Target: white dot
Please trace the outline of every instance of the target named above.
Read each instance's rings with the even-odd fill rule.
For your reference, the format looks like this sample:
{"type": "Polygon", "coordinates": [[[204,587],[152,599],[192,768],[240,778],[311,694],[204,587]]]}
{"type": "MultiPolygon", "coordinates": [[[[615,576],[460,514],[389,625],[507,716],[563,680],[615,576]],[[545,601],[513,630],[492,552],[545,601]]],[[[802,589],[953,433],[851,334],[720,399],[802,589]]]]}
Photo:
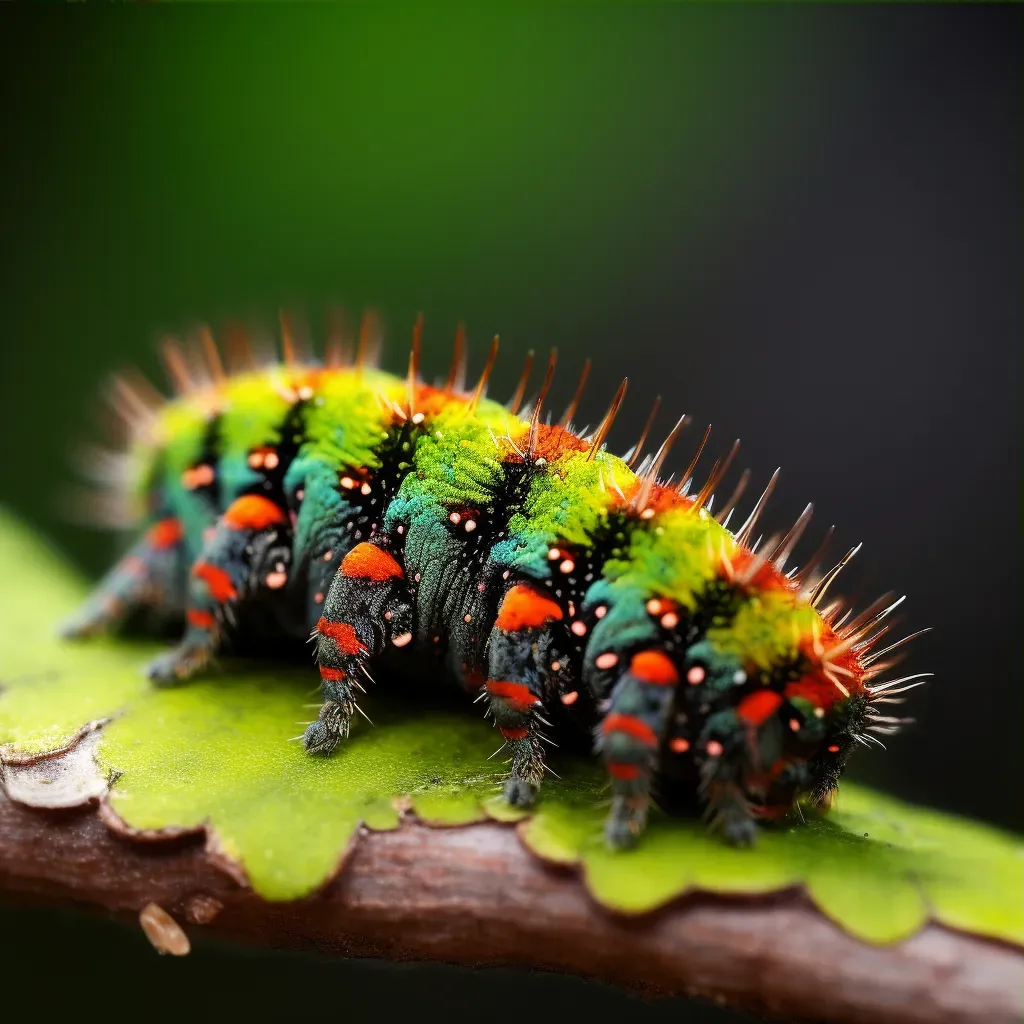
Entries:
{"type": "Polygon", "coordinates": [[[663,615],[660,621],[663,628],[668,629],[673,629],[678,625],[679,619],[677,614],[670,612],[663,615]]]}
{"type": "Polygon", "coordinates": [[[452,512],[449,516],[450,522],[457,526],[460,522],[461,524],[462,517],[459,512],[452,512]]]}
{"type": "Polygon", "coordinates": [[[560,562],[559,569],[560,571],[565,574],[571,573],[575,567],[575,563],[572,559],[568,558],[560,562]]]}
{"type": "Polygon", "coordinates": [[[571,632],[577,636],[581,637],[585,635],[587,631],[587,627],[582,621],[576,620],[571,624],[571,632]]]}
{"type": "Polygon", "coordinates": [[[641,514],[641,519],[648,520],[654,517],[656,511],[652,508],[645,508],[641,514]]]}
{"type": "Polygon", "coordinates": [[[595,617],[598,619],[602,619],[607,613],[608,610],[606,605],[599,605],[595,610],[595,617]]]}
{"type": "Polygon", "coordinates": [[[605,670],[613,668],[618,662],[618,655],[611,652],[605,652],[595,658],[595,665],[598,669],[605,670]]]}
{"type": "Polygon", "coordinates": [[[360,493],[365,496],[370,494],[372,489],[370,483],[363,483],[360,489],[360,493]]]}
{"type": "Polygon", "coordinates": [[[548,560],[554,561],[559,559],[561,557],[561,553],[557,547],[549,548],[548,555],[548,560]]]}
{"type": "Polygon", "coordinates": [[[472,532],[477,528],[477,524],[474,520],[470,519],[465,523],[465,529],[467,533],[472,532]]]}
{"type": "Polygon", "coordinates": [[[705,669],[698,665],[690,668],[687,673],[686,678],[688,683],[692,685],[698,685],[703,682],[706,676],[705,669]]]}
{"type": "Polygon", "coordinates": [[[418,424],[422,423],[425,419],[425,414],[421,412],[415,414],[412,418],[413,424],[418,424]]]}
{"type": "Polygon", "coordinates": [[[747,680],[747,674],[743,669],[736,671],[732,678],[733,685],[743,685],[747,680]]]}

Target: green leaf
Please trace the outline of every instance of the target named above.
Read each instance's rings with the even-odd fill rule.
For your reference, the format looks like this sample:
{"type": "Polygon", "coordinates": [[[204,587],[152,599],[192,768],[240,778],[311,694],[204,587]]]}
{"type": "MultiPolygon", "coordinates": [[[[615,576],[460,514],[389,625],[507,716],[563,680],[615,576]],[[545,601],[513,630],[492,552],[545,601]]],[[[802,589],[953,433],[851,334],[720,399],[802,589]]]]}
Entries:
{"type": "Polygon", "coordinates": [[[107,800],[128,829],[208,829],[220,854],[238,866],[258,893],[269,899],[293,899],[313,893],[335,874],[361,828],[394,829],[407,808],[429,824],[455,826],[491,818],[517,826],[525,845],[549,862],[578,867],[594,898],[614,911],[641,915],[694,890],[748,896],[800,887],[831,920],[868,942],[893,943],[913,934],[929,917],[952,927],[1024,945],[1024,843],[990,827],[909,805],[856,786],[844,784],[835,810],[826,818],[811,814],[765,831],[754,850],[730,849],[698,823],[655,814],[638,849],[621,854],[606,850],[601,832],[608,796],[602,773],[594,763],[560,759],[533,814],[506,805],[497,794],[503,765],[489,758],[499,740],[470,706],[396,696],[381,684],[361,701],[376,726],[358,720],[348,743],[330,760],[307,757],[295,738],[315,712],[316,676],[309,668],[229,660],[218,673],[173,690],[154,690],[140,671],[156,645],[112,642],[67,644],[54,639],[53,627],[83,595],[85,587],[23,527],[0,512],[0,554],[7,573],[0,601],[5,630],[0,652],[0,743],[8,763],[20,755],[56,750],[71,741],[86,723],[109,718],[95,749],[100,770],[114,777],[107,800]]]}

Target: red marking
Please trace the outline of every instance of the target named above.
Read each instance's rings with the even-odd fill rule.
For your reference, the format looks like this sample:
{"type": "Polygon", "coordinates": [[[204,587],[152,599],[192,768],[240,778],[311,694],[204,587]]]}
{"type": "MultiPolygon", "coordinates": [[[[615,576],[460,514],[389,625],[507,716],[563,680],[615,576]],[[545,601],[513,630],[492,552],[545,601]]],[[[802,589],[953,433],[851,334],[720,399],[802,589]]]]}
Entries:
{"type": "Polygon", "coordinates": [[[618,779],[626,781],[630,781],[635,780],[639,775],[640,769],[638,765],[619,762],[608,762],[607,767],[609,774],[618,779]]]}
{"type": "Polygon", "coordinates": [[[499,730],[506,739],[513,740],[520,740],[526,738],[529,733],[529,728],[509,728],[499,727],[499,730]]]}
{"type": "Polygon", "coordinates": [[[169,548],[177,544],[183,537],[183,531],[180,521],[175,518],[166,518],[154,524],[147,533],[147,539],[154,547],[161,550],[169,548]]]}
{"type": "Polygon", "coordinates": [[[578,691],[572,691],[562,695],[560,699],[563,705],[569,706],[575,703],[579,697],[578,691]]]}
{"type": "MultiPolygon", "coordinates": [[[[816,707],[823,708],[827,711],[838,702],[844,700],[844,696],[831,680],[818,671],[813,671],[800,679],[786,684],[783,693],[785,698],[801,697],[816,707]]],[[[851,694],[862,692],[863,685],[862,681],[841,676],[841,681],[849,690],[851,694]]]]}
{"type": "Polygon", "coordinates": [[[687,752],[690,748],[690,741],[684,738],[678,737],[672,740],[670,744],[670,749],[675,753],[679,754],[687,752]]]}
{"type": "Polygon", "coordinates": [[[563,617],[563,611],[557,603],[527,586],[515,585],[506,592],[497,616],[495,625],[504,631],[515,632],[525,628],[541,627],[550,621],[560,621],[563,617]]]}
{"type": "Polygon", "coordinates": [[[650,650],[640,652],[633,657],[630,664],[630,673],[642,681],[654,685],[675,686],[679,681],[678,673],[671,659],[659,651],[650,650]]]}
{"type": "Polygon", "coordinates": [[[324,681],[331,682],[335,682],[340,681],[346,678],[346,673],[340,669],[330,667],[321,665],[319,669],[321,677],[324,681]]]}
{"type": "Polygon", "coordinates": [[[737,715],[746,722],[758,727],[776,711],[783,701],[781,695],[771,690],[760,690],[744,698],[736,708],[737,715]]]}
{"type": "Polygon", "coordinates": [[[191,571],[193,576],[206,582],[210,593],[216,602],[223,604],[236,598],[238,594],[228,573],[222,569],[207,562],[197,562],[191,571]]]}
{"type": "Polygon", "coordinates": [[[331,622],[322,617],[317,622],[316,629],[320,634],[334,641],[340,652],[349,655],[356,655],[365,653],[365,649],[359,641],[352,625],[342,622],[331,622]]]}
{"type": "Polygon", "coordinates": [[[640,719],[634,716],[614,713],[608,716],[602,724],[602,732],[606,734],[617,732],[625,733],[647,746],[657,746],[658,740],[656,735],[650,727],[640,719]]]}
{"type": "Polygon", "coordinates": [[[528,711],[538,702],[538,698],[525,684],[503,681],[487,681],[486,688],[490,694],[503,698],[512,709],[519,711],[528,711]]]}
{"type": "Polygon", "coordinates": [[[211,613],[197,609],[189,608],[186,613],[186,618],[189,624],[200,629],[212,629],[216,621],[215,616],[211,613]]]}
{"type": "Polygon", "coordinates": [[[393,557],[377,546],[364,542],[355,546],[343,559],[340,570],[343,576],[351,578],[368,578],[376,582],[382,582],[389,579],[404,576],[403,569],[393,557]]]}
{"type": "Polygon", "coordinates": [[[247,495],[235,500],[224,513],[222,521],[231,529],[260,531],[272,525],[285,522],[284,513],[275,503],[259,495],[247,495]]]}
{"type": "Polygon", "coordinates": [[[829,753],[838,753],[840,748],[837,744],[832,744],[827,748],[829,753]]]}

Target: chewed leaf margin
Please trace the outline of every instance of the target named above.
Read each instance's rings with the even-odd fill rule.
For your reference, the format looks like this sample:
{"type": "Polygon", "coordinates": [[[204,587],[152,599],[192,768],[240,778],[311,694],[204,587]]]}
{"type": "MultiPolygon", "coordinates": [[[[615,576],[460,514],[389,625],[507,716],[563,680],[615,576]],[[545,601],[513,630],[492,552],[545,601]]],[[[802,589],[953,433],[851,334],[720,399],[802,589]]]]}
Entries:
{"type": "MultiPolygon", "coordinates": [[[[491,759],[495,736],[470,708],[394,698],[380,685],[363,702],[376,727],[360,722],[344,750],[330,760],[307,757],[295,738],[315,699],[315,672],[271,663],[226,662],[219,673],[174,690],[154,690],[140,669],[155,645],[106,641],[74,646],[56,641],[52,626],[76,604],[85,586],[29,531],[0,510],[0,554],[8,574],[0,605],[7,630],[0,654],[0,754],[9,762],[65,747],[87,723],[103,722],[93,754],[99,775],[112,780],[105,798],[104,819],[124,833],[151,838],[203,830],[216,862],[270,901],[308,897],[335,876],[362,829],[396,829],[405,810],[429,824],[452,827],[490,819],[515,825],[525,846],[548,863],[577,867],[595,900],[620,914],[644,914],[692,892],[753,896],[800,888],[833,922],[869,943],[892,943],[912,935],[928,921],[1024,946],[1024,842],[995,829],[910,805],[847,783],[835,809],[827,818],[811,815],[765,831],[755,850],[730,849],[698,822],[656,816],[637,850],[615,854],[604,847],[601,825],[608,797],[600,770],[592,763],[562,759],[532,813],[507,806],[498,795],[502,764],[491,759]]],[[[94,785],[81,790],[95,799],[94,785]]]]}

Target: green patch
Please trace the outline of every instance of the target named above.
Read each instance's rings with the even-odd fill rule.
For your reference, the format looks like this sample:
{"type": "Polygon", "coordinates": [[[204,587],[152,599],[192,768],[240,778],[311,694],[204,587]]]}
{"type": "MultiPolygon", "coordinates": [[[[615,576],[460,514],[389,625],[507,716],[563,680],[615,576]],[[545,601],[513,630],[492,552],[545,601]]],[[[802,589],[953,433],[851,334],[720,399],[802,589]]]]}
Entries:
{"type": "Polygon", "coordinates": [[[315,713],[316,677],[310,669],[231,661],[223,672],[177,689],[156,691],[142,678],[141,667],[156,647],[106,642],[67,645],[54,639],[53,626],[84,594],[84,587],[29,532],[6,516],[0,516],[0,554],[7,573],[0,603],[5,627],[0,655],[0,741],[7,756],[58,749],[89,721],[110,718],[97,747],[101,770],[117,773],[109,798],[113,809],[131,828],[209,827],[224,854],[239,863],[255,889],[268,899],[293,899],[312,893],[332,877],[362,826],[377,830],[396,828],[402,806],[432,824],[454,826],[490,818],[517,824],[525,844],[546,861],[579,866],[589,890],[602,904],[623,913],[645,913],[693,890],[745,896],[801,886],[820,909],[849,932],[873,943],[896,942],[916,932],[928,917],[952,927],[1024,945],[1024,847],[1020,840],[985,826],[902,803],[847,784],[832,814],[765,830],[755,850],[729,849],[697,823],[656,816],[636,851],[612,854],[603,844],[602,823],[609,795],[594,763],[559,761],[533,816],[505,805],[497,794],[503,764],[488,758],[499,741],[473,708],[409,705],[378,686],[362,702],[375,727],[359,719],[349,742],[330,760],[307,757],[295,739],[315,713]]]}

